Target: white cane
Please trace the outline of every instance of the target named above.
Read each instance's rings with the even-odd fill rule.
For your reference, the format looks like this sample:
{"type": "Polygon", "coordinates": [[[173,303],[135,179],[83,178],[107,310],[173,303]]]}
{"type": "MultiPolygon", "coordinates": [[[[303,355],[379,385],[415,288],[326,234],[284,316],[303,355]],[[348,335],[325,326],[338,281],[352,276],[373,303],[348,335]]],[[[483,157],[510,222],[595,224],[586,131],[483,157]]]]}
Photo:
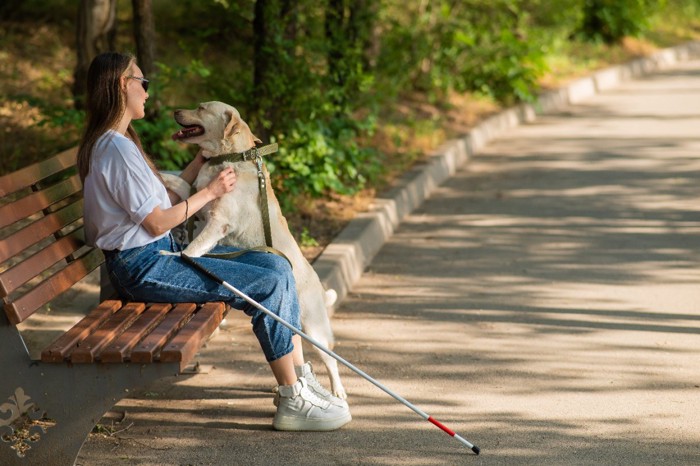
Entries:
{"type": "Polygon", "coordinates": [[[281,324],[300,336],[319,349],[332,357],[359,375],[379,388],[386,393],[412,410],[424,419],[427,420],[469,448],[478,455],[480,451],[479,447],[475,446],[465,439],[434,418],[412,404],[340,356],[325,347],[314,339],[290,324],[259,303],[254,300],[201,265],[197,263],[194,259],[184,254],[181,254],[182,259],[213,280],[222,285],[281,324]]]}

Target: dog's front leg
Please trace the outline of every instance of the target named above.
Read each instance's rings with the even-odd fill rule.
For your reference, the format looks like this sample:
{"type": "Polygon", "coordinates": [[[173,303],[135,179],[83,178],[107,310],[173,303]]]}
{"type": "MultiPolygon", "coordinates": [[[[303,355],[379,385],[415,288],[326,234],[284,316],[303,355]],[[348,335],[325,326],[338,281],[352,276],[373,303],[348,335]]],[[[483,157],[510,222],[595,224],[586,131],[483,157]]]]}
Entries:
{"type": "Polygon", "coordinates": [[[199,257],[207,253],[216,245],[218,241],[226,235],[229,229],[226,219],[221,216],[213,215],[207,220],[203,229],[185,249],[183,253],[189,256],[195,257],[199,257]]]}

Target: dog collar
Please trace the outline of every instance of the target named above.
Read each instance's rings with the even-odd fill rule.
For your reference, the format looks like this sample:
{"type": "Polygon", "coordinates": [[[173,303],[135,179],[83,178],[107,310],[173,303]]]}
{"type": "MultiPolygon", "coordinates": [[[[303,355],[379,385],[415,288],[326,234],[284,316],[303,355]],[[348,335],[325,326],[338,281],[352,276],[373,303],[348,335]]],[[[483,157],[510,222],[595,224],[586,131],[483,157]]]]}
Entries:
{"type": "Polygon", "coordinates": [[[218,165],[227,162],[232,162],[232,163],[251,160],[252,161],[264,156],[278,151],[278,143],[274,143],[259,148],[255,147],[246,151],[238,153],[229,153],[216,156],[209,159],[209,165],[218,165]]]}

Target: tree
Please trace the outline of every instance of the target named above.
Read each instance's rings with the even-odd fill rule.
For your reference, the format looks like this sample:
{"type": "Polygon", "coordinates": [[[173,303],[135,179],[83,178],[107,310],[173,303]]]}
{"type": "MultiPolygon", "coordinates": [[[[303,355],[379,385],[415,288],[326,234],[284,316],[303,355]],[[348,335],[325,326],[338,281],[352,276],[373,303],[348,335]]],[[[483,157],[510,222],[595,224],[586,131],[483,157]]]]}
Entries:
{"type": "Polygon", "coordinates": [[[603,41],[609,44],[617,43],[627,36],[637,36],[648,27],[648,19],[651,13],[664,2],[658,0],[585,0],[583,6],[583,18],[581,28],[581,32],[586,39],[597,41],[603,41]]]}
{"type": "Polygon", "coordinates": [[[327,42],[327,61],[328,67],[329,89],[334,90],[330,96],[336,108],[336,114],[344,113],[349,102],[353,100],[359,91],[360,82],[369,63],[364,51],[369,48],[374,19],[374,3],[366,0],[329,0],[325,22],[325,34],[327,42]]]}
{"type": "MultiPolygon", "coordinates": [[[[155,26],[152,11],[152,4],[151,0],[132,0],[133,16],[133,27],[134,37],[136,45],[137,59],[139,66],[146,77],[154,77],[156,72],[155,61],[155,26]]],[[[147,118],[155,118],[159,112],[160,107],[160,103],[157,99],[153,99],[147,108],[147,118]]]]}
{"type": "Polygon", "coordinates": [[[292,0],[256,0],[254,8],[253,31],[253,92],[252,114],[260,124],[256,125],[258,136],[265,140],[269,138],[271,128],[278,122],[285,107],[289,110],[295,103],[300,86],[294,84],[305,71],[296,67],[294,50],[297,28],[298,5],[292,0]]]}
{"type": "Polygon", "coordinates": [[[115,21],[117,0],[81,0],[79,6],[78,13],[76,37],[77,62],[74,74],[73,94],[76,109],[84,108],[84,97],[86,89],[87,72],[90,64],[94,57],[101,53],[114,48],[116,32],[116,25],[115,21]]]}

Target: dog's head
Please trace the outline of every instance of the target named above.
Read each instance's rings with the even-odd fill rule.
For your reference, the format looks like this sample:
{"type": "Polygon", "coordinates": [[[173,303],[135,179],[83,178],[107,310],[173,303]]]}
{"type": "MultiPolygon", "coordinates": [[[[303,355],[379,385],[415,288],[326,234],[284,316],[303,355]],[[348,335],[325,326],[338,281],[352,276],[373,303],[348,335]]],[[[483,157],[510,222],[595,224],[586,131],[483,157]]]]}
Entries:
{"type": "Polygon", "coordinates": [[[224,103],[215,101],[202,103],[194,110],[179,109],[174,112],[174,118],[183,128],[172,136],[173,140],[178,140],[199,145],[202,149],[203,156],[207,158],[231,152],[242,152],[254,147],[256,142],[261,142],[251,131],[246,122],[242,120],[238,111],[233,107],[224,103]]]}

